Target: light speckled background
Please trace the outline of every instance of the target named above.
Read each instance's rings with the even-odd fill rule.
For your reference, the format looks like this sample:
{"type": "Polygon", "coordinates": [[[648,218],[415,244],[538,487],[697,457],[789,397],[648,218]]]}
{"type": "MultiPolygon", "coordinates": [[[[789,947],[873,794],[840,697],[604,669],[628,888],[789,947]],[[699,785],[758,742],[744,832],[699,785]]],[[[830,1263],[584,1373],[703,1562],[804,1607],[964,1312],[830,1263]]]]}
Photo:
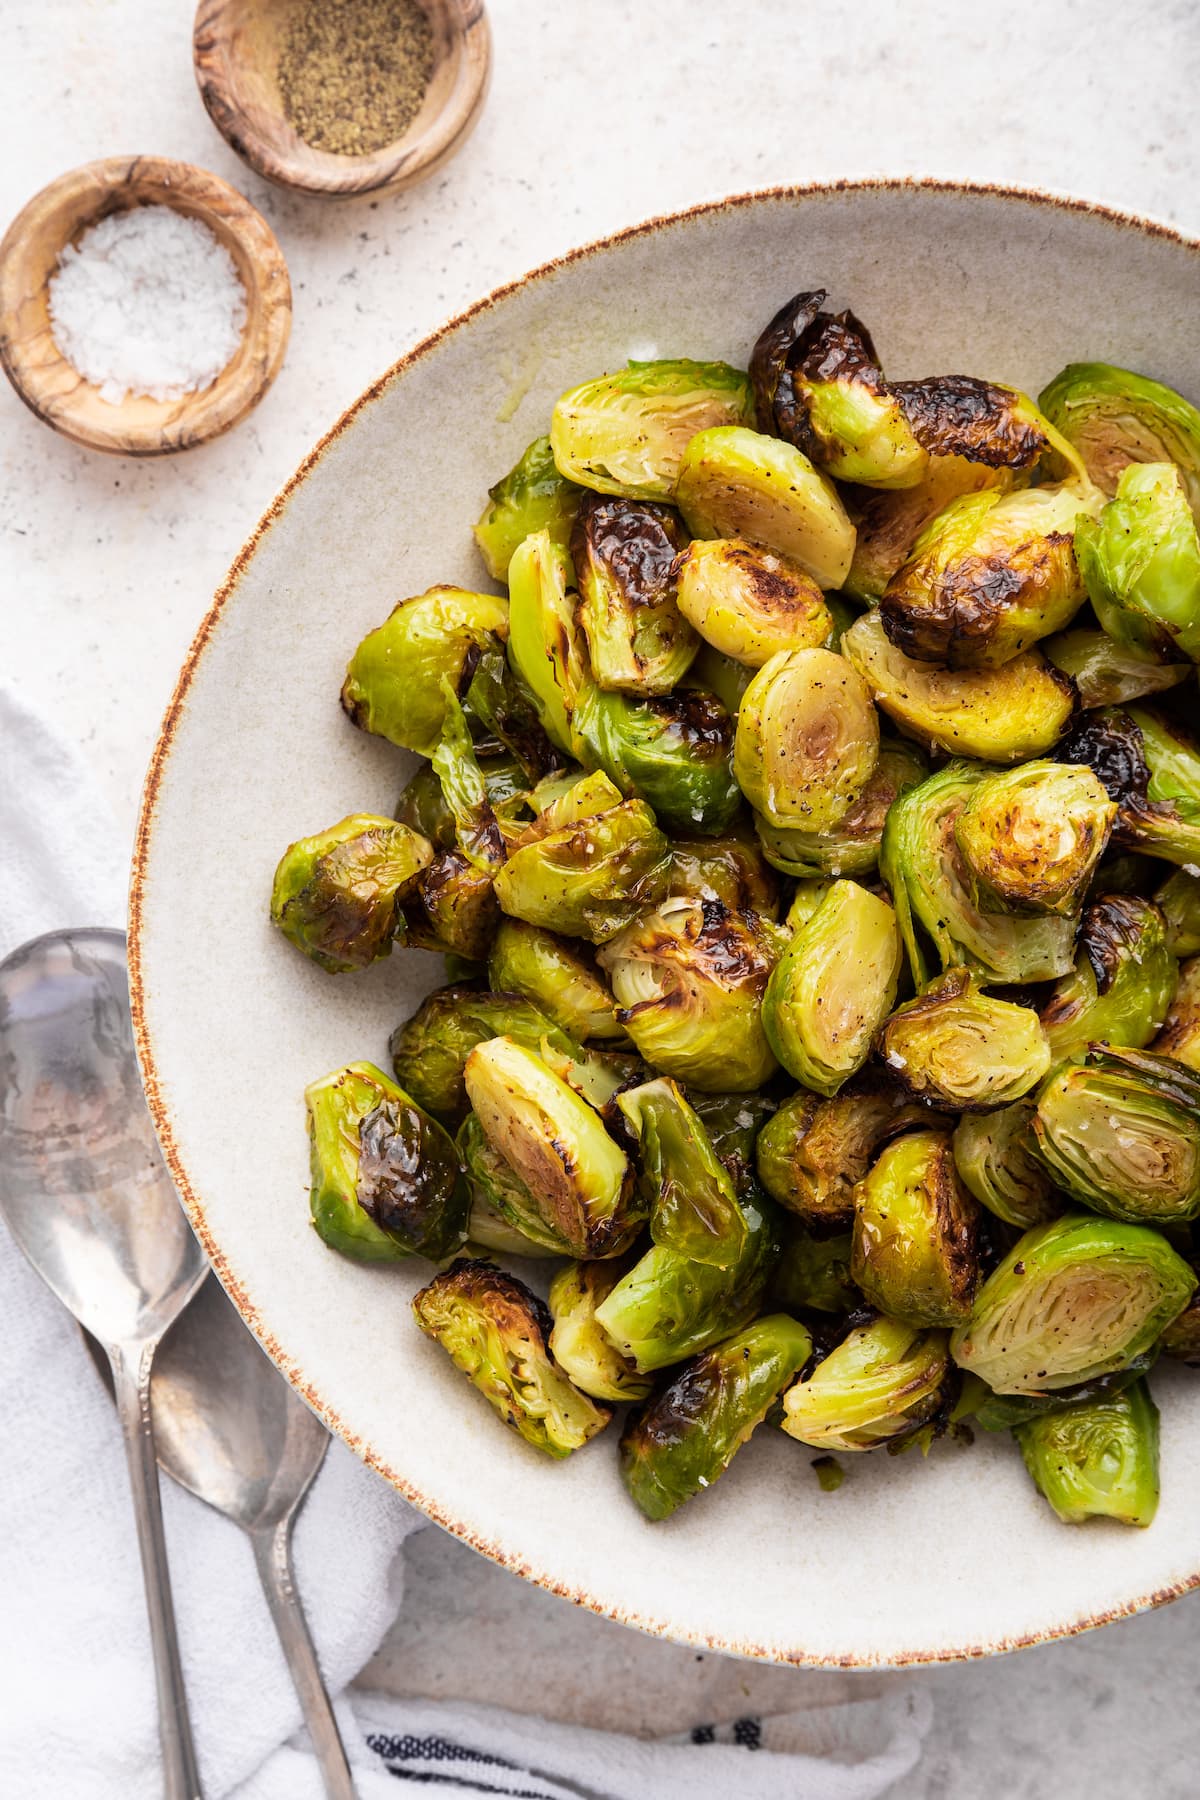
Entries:
{"type": "MultiPolygon", "coordinates": [[[[20,675],[68,721],[131,830],[142,768],[179,660],[231,554],[302,454],[371,377],[454,308],[561,249],[640,217],[745,186],[850,175],[915,172],[1029,183],[1144,210],[1200,233],[1200,145],[1193,120],[1200,81],[1200,19],[1191,0],[1151,0],[1136,11],[1113,0],[1018,0],[982,24],[975,9],[952,4],[722,7],[709,0],[576,0],[556,8],[493,0],[497,72],[485,119],[463,155],[430,186],[393,201],[324,206],[273,193],[248,173],[209,126],[191,83],[189,0],[2,0],[0,221],[45,181],[79,161],[124,151],[153,151],[201,162],[239,185],[270,217],[291,265],[295,294],[294,340],[281,378],[258,412],[229,438],[171,463],[141,466],[94,457],[54,437],[0,391],[0,669],[20,675]]],[[[937,1694],[937,1721],[924,1767],[896,1790],[897,1800],[1075,1800],[1098,1791],[1171,1800],[1194,1794],[1200,1737],[1194,1703],[1200,1632],[1193,1602],[1006,1661],[919,1675],[937,1694]]],[[[423,1533],[412,1548],[409,1606],[369,1674],[398,1691],[489,1698],[585,1721],[658,1731],[749,1710],[818,1702],[863,1679],[758,1669],[640,1639],[514,1581],[439,1533],[423,1533]]],[[[1020,1569],[994,1570],[981,1558],[981,1579],[1020,1581],[1020,1569]]]]}

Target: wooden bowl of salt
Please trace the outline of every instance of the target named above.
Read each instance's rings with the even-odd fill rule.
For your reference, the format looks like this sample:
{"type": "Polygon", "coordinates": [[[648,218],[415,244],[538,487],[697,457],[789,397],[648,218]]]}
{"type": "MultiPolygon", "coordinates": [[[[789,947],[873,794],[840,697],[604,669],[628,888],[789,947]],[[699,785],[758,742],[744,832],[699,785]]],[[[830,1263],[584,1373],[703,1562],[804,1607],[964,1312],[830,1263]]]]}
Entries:
{"type": "Polygon", "coordinates": [[[170,453],[200,444],[235,425],[261,398],[281,366],[290,331],[291,293],[286,263],[275,237],[261,215],[225,181],[193,165],[155,157],[119,157],[84,165],[49,184],[25,206],[0,243],[0,361],[18,394],[38,417],[78,443],[107,452],[141,456],[170,453]]]}

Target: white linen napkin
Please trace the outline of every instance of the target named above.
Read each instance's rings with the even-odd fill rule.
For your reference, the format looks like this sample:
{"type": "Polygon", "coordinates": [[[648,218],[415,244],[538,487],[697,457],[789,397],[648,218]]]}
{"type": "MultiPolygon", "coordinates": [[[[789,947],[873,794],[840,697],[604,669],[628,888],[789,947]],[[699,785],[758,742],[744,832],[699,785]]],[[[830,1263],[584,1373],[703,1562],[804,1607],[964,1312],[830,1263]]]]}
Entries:
{"type": "MultiPolygon", "coordinates": [[[[73,1322],[35,1276],[0,1224],[0,1379],[5,1405],[0,1488],[0,1794],[24,1800],[157,1800],[161,1790],[152,1670],[136,1540],[116,1419],[73,1322]]],[[[465,1796],[503,1795],[532,1800],[873,1800],[916,1763],[929,1721],[928,1697],[907,1689],[876,1699],[697,1729],[684,1741],[642,1741],[492,1709],[343,1692],[391,1625],[402,1600],[403,1538],[426,1521],[336,1441],[300,1515],[296,1536],[297,1583],[338,1713],[361,1800],[397,1795],[397,1781],[465,1796]]],[[[249,1545],[234,1526],[163,1478],[164,1515],[185,1675],[207,1800],[321,1800],[323,1788],[261,1592],[249,1545]]],[[[63,926],[123,923],[126,873],[115,826],[84,765],[25,701],[0,684],[0,958],[32,936],[63,926]]]]}

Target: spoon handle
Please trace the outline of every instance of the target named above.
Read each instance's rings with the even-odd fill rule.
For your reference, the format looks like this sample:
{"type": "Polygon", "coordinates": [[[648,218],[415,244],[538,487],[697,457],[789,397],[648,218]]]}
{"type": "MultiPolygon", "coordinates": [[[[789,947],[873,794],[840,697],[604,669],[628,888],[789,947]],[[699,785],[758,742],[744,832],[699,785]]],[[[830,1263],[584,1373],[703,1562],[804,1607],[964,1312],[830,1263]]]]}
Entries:
{"type": "Polygon", "coordinates": [[[150,1406],[150,1380],[155,1340],[131,1348],[129,1357],[121,1347],[109,1346],[117,1407],[124,1438],[141,1557],[157,1689],[165,1800],[203,1800],[183,1681],[165,1541],[150,1406]]]}
{"type": "Polygon", "coordinates": [[[292,1518],[290,1514],[273,1527],[251,1533],[255,1556],[264,1591],[293,1680],[330,1800],[357,1800],[346,1755],[295,1584],[291,1553],[292,1518]]]}

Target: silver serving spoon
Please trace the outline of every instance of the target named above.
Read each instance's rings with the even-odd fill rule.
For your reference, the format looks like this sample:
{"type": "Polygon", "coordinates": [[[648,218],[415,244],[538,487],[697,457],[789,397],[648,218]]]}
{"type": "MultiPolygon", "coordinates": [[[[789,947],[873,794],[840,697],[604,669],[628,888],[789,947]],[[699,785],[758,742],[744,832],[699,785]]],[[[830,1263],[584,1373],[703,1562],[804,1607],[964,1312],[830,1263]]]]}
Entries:
{"type": "Polygon", "coordinates": [[[167,1800],[199,1800],[201,1791],[182,1675],[164,1537],[150,1406],[151,1367],[158,1341],[194,1293],[207,1268],[161,1158],[140,1081],[130,1022],[124,936],[115,930],[85,929],[48,934],[21,947],[0,964],[0,1207],[21,1250],[57,1297],[104,1346],[109,1358],[128,1461],[151,1633],[167,1800]]]}

